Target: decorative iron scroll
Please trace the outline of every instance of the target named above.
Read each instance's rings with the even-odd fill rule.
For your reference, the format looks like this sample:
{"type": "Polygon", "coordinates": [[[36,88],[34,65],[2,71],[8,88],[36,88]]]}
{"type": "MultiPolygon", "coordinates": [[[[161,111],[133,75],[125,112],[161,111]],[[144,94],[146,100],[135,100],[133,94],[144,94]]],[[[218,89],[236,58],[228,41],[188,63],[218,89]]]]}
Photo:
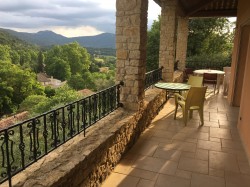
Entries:
{"type": "Polygon", "coordinates": [[[97,93],[48,112],[9,127],[5,129],[0,130],[0,165],[1,163],[0,172],[0,184],[7,180],[9,181],[9,186],[11,186],[11,177],[23,170],[59,146],[83,131],[85,137],[86,133],[86,129],[122,105],[120,102],[120,86],[124,85],[120,83],[97,93]]]}
{"type": "Polygon", "coordinates": [[[145,82],[144,88],[145,90],[148,89],[148,88],[161,80],[162,80],[162,71],[163,67],[160,68],[146,73],[145,82]]]}

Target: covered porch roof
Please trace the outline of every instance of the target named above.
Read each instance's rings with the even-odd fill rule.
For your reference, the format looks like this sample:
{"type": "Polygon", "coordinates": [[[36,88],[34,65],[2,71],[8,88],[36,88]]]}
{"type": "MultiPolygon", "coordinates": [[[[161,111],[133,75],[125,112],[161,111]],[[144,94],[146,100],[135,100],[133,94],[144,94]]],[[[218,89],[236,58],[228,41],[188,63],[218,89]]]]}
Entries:
{"type": "MultiPolygon", "coordinates": [[[[237,15],[237,10],[238,0],[179,0],[180,5],[182,8],[184,16],[191,17],[236,17],[237,15]]],[[[153,0],[160,6],[166,0],[153,0]]]]}

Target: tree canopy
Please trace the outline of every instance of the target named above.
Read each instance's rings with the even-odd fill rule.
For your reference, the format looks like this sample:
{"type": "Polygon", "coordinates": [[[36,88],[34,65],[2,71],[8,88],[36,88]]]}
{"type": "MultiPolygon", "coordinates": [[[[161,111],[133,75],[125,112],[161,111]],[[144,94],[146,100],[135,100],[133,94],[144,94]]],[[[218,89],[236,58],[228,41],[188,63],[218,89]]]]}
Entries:
{"type": "Polygon", "coordinates": [[[63,80],[70,79],[71,75],[75,75],[89,69],[90,63],[90,57],[86,49],[82,47],[76,42],[68,44],[67,44],[60,46],[55,46],[47,52],[47,54],[45,60],[45,67],[46,73],[58,79],[63,80]]]}
{"type": "Polygon", "coordinates": [[[18,107],[18,106],[24,99],[30,95],[34,94],[43,95],[44,93],[44,88],[37,82],[35,73],[32,72],[26,69],[23,69],[19,66],[7,61],[1,61],[0,59],[0,83],[1,81],[0,88],[1,92],[0,105],[0,116],[2,115],[11,113],[16,111],[18,107]]]}
{"type": "Polygon", "coordinates": [[[160,36],[160,22],[161,18],[162,17],[158,16],[158,20],[154,20],[154,21],[151,28],[148,32],[147,48],[147,52],[146,67],[147,71],[150,71],[158,68],[159,64],[159,54],[160,36]]]}
{"type": "Polygon", "coordinates": [[[197,18],[195,19],[190,19],[189,22],[189,31],[188,42],[187,55],[188,57],[192,56],[205,55],[203,54],[210,55],[216,54],[220,53],[222,54],[224,53],[231,54],[232,48],[232,42],[234,34],[231,30],[232,26],[232,23],[226,18],[197,18]]]}
{"type": "Polygon", "coordinates": [[[90,56],[86,49],[82,47],[76,42],[41,50],[34,46],[27,45],[15,38],[8,35],[2,34],[1,29],[0,30],[0,102],[0,118],[6,115],[12,114],[20,110],[28,110],[32,109],[35,113],[44,112],[58,105],[75,100],[78,98],[77,90],[87,88],[96,91],[110,86],[114,84],[114,71],[116,58],[113,56],[94,55],[90,56]],[[36,73],[40,72],[46,73],[51,76],[62,81],[67,80],[65,87],[61,88],[43,87],[37,80],[36,73]],[[100,72],[100,68],[104,68],[107,72],[100,72]]]}
{"type": "MultiPolygon", "coordinates": [[[[221,60],[228,59],[231,55],[233,43],[232,42],[234,35],[232,31],[233,25],[227,18],[199,18],[195,19],[189,19],[189,31],[187,49],[187,59],[204,59],[204,57],[211,59],[220,56],[221,60]]],[[[158,68],[159,64],[159,55],[160,33],[160,24],[161,18],[159,15],[158,20],[154,20],[152,27],[148,32],[147,51],[147,71],[158,68]]]]}

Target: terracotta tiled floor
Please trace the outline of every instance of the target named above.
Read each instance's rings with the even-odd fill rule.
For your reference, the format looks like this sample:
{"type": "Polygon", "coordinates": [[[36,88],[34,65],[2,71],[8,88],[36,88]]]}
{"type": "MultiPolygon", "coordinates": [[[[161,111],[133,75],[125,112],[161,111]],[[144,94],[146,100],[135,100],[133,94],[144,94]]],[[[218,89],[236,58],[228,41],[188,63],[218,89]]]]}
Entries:
{"type": "Polygon", "coordinates": [[[198,113],[194,113],[193,119],[189,120],[186,128],[183,124],[181,111],[179,109],[177,121],[173,119],[174,105],[172,98],[168,101],[149,127],[143,134],[133,148],[128,152],[103,184],[102,187],[174,187],[250,187],[250,168],[236,127],[239,108],[230,107],[222,94],[207,94],[207,98],[205,102],[204,114],[205,118],[204,126],[200,126],[198,113]]]}

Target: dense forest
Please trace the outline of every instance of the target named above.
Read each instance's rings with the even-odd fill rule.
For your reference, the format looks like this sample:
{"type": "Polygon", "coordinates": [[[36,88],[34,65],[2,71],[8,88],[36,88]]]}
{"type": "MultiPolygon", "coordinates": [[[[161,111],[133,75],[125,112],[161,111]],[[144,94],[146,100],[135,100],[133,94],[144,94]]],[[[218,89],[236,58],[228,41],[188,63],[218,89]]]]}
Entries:
{"type": "Polygon", "coordinates": [[[95,91],[101,90],[114,84],[115,56],[105,56],[100,53],[101,50],[97,50],[97,54],[94,53],[90,54],[87,49],[82,47],[76,42],[63,45],[57,45],[46,49],[42,49],[38,47],[27,43],[3,31],[0,31],[0,100],[0,118],[20,111],[28,110],[33,115],[47,111],[58,106],[75,100],[82,96],[77,91],[86,88],[95,91]],[[42,73],[59,80],[67,82],[61,87],[57,88],[53,88],[50,86],[44,86],[37,81],[37,73],[42,73]]]}

